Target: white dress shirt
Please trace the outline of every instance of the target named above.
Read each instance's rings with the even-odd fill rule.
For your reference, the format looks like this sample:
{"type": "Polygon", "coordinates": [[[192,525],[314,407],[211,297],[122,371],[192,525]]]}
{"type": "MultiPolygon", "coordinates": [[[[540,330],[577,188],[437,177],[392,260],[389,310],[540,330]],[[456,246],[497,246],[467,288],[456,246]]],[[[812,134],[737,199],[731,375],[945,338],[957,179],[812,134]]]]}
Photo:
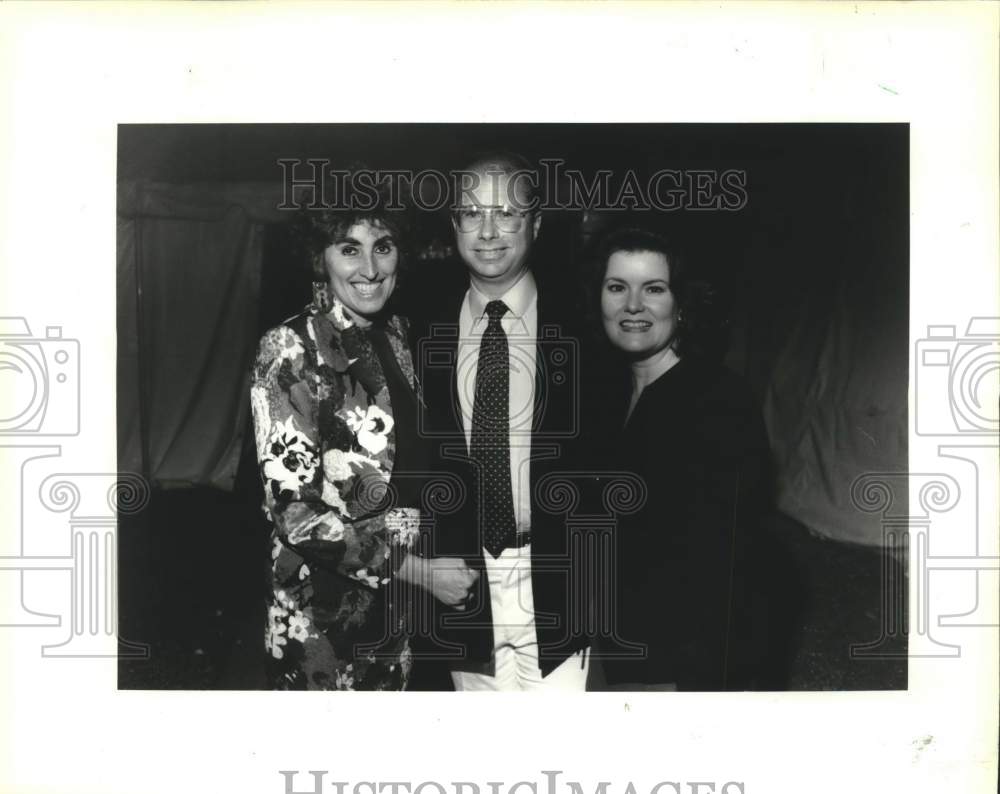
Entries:
{"type": "MultiPolygon", "coordinates": [[[[518,532],[525,532],[531,529],[530,469],[531,431],[534,417],[537,317],[537,287],[532,274],[528,271],[500,298],[510,310],[500,320],[508,340],[510,367],[509,388],[510,458],[513,502],[518,532]]],[[[481,338],[488,324],[485,307],[492,299],[471,285],[460,310],[457,373],[458,395],[467,445],[471,444],[471,432],[476,376],[481,338]]]]}

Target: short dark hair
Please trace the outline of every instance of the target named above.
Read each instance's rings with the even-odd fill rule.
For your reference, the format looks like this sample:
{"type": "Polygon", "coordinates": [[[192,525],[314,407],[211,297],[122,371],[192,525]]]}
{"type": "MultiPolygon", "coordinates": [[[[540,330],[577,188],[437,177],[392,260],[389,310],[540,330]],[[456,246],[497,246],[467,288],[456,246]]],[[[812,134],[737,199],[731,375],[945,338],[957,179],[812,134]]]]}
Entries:
{"type": "Polygon", "coordinates": [[[292,237],[301,257],[310,269],[314,280],[323,281],[327,279],[323,256],[326,249],[344,236],[355,224],[364,223],[384,227],[392,236],[400,253],[399,268],[408,260],[411,224],[409,207],[389,209],[394,199],[399,207],[399,197],[391,194],[388,183],[382,181],[373,191],[367,187],[363,195],[355,191],[350,178],[343,181],[343,195],[338,197],[337,207],[303,208],[297,212],[292,222],[292,237]]]}
{"type": "Polygon", "coordinates": [[[662,254],[666,259],[669,271],[669,288],[678,307],[678,319],[672,345],[678,357],[721,357],[725,347],[725,323],[716,291],[708,282],[695,276],[687,259],[678,254],[676,248],[669,239],[658,231],[646,228],[631,226],[613,229],[598,240],[587,258],[584,282],[585,294],[585,314],[593,330],[600,340],[607,342],[601,315],[601,294],[609,260],[613,254],[620,252],[649,252],[662,254]]]}

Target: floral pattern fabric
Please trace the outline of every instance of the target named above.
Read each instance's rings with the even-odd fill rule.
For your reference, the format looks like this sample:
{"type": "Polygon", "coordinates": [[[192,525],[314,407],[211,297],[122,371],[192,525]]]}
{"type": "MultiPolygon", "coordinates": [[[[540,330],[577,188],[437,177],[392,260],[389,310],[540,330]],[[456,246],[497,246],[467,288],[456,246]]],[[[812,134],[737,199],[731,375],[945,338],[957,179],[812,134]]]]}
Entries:
{"type": "MultiPolygon", "coordinates": [[[[265,638],[271,686],[281,689],[404,689],[409,675],[410,654],[405,631],[407,591],[393,576],[419,535],[419,512],[412,506],[388,506],[386,497],[395,451],[394,420],[384,373],[366,332],[352,323],[337,300],[326,315],[312,307],[265,333],[252,368],[251,397],[257,455],[265,492],[264,511],[272,526],[272,584],[265,638]]],[[[384,331],[407,382],[416,387],[403,319],[392,317],[384,331]]]]}

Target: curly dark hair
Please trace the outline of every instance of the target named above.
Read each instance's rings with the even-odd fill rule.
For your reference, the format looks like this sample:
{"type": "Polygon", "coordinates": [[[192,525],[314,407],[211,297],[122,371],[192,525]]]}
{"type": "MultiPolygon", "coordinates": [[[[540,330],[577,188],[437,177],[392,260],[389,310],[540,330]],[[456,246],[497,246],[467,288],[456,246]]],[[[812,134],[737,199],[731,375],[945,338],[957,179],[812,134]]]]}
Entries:
{"type": "MultiPolygon", "coordinates": [[[[392,236],[399,251],[399,270],[401,271],[408,259],[411,229],[410,208],[401,204],[401,197],[392,195],[386,181],[373,185],[355,185],[353,179],[344,180],[336,206],[313,209],[307,207],[297,211],[291,223],[291,236],[299,255],[310,270],[314,280],[323,281],[327,279],[323,256],[328,247],[344,237],[352,226],[363,223],[384,227],[392,236]]],[[[362,168],[356,168],[348,172],[353,176],[361,172],[372,173],[362,168]]]]}
{"type": "Polygon", "coordinates": [[[651,252],[665,255],[669,270],[669,287],[678,308],[678,318],[674,336],[671,343],[678,357],[721,358],[726,346],[726,324],[716,290],[705,280],[696,278],[686,259],[678,255],[675,248],[667,238],[657,231],[640,227],[614,228],[597,240],[585,262],[584,295],[584,313],[593,332],[606,348],[610,346],[604,331],[601,310],[601,294],[609,260],[613,254],[620,252],[651,252]]]}

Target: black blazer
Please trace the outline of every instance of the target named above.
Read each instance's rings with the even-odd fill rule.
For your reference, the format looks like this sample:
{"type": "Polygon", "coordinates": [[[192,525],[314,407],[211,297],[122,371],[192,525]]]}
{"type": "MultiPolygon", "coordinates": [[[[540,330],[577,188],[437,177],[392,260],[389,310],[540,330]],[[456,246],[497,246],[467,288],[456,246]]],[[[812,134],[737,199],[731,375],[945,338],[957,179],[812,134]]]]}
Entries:
{"type": "Polygon", "coordinates": [[[714,691],[754,687],[767,634],[760,579],[764,565],[759,538],[762,520],[770,509],[771,469],[767,435],[759,408],[743,379],[719,366],[686,358],[647,387],[627,424],[623,422],[631,391],[628,372],[608,372],[602,424],[598,419],[588,423],[594,443],[592,450],[607,465],[629,469],[647,483],[642,507],[619,520],[610,567],[619,572],[609,603],[617,639],[646,646],[641,658],[609,657],[606,637],[598,642],[596,653],[604,659],[604,673],[609,684],[650,684],[675,682],[680,690],[714,691]]]}
{"type": "MultiPolygon", "coordinates": [[[[540,668],[544,676],[585,644],[586,599],[568,518],[574,502],[565,500],[566,489],[581,492],[587,474],[579,470],[580,416],[580,386],[585,358],[584,339],[569,319],[572,312],[559,303],[559,293],[538,282],[537,318],[536,395],[531,442],[530,480],[531,484],[532,578],[540,668]]],[[[430,297],[409,308],[415,366],[424,397],[420,431],[432,440],[434,469],[460,485],[461,492],[426,506],[431,521],[423,552],[431,556],[460,556],[473,568],[484,570],[476,470],[469,456],[459,405],[456,369],[460,311],[468,286],[468,276],[424,290],[430,297]]],[[[488,661],[493,649],[492,615],[486,575],[480,577],[466,611],[451,610],[430,598],[417,610],[416,649],[433,648],[439,659],[488,661]]]]}

